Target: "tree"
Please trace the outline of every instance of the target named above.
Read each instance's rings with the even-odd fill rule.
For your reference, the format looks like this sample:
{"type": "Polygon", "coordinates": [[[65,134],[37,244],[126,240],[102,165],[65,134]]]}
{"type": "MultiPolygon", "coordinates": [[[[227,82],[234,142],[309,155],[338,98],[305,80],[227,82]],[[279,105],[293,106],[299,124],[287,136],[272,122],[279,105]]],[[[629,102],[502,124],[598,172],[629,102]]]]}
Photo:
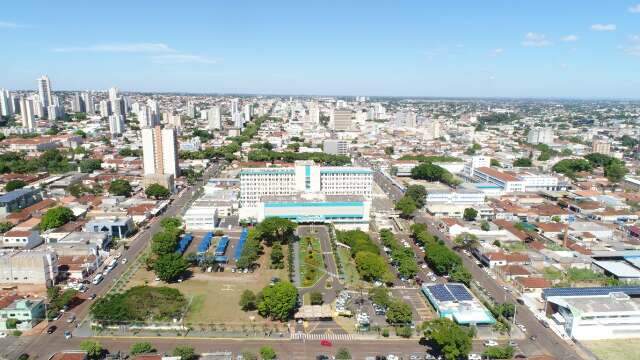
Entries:
{"type": "Polygon", "coordinates": [[[152,239],[152,252],[159,256],[174,253],[178,244],[179,230],[175,229],[168,229],[155,234],[152,239]]]}
{"type": "Polygon", "coordinates": [[[130,355],[134,356],[135,355],[152,353],[156,351],[154,347],[148,342],[137,342],[139,343],[134,343],[130,348],[130,355]]]}
{"type": "Polygon", "coordinates": [[[366,281],[370,281],[381,280],[387,272],[387,266],[386,262],[383,257],[378,254],[373,253],[366,251],[361,251],[356,254],[355,259],[356,267],[361,277],[366,281]]]}
{"type": "Polygon", "coordinates": [[[348,360],[352,359],[352,357],[349,351],[345,348],[339,348],[335,356],[335,359],[338,360],[348,360]]]}
{"type": "Polygon", "coordinates": [[[311,305],[321,305],[323,302],[323,298],[322,293],[313,291],[315,292],[313,292],[310,293],[310,299],[311,305]]]}
{"type": "Polygon", "coordinates": [[[17,179],[19,180],[12,180],[8,181],[5,185],[5,191],[8,192],[25,187],[27,184],[25,181],[21,180],[17,179]]]}
{"type": "Polygon", "coordinates": [[[270,317],[275,320],[279,320],[284,321],[289,319],[293,314],[297,303],[298,291],[295,286],[288,282],[279,282],[271,286],[265,287],[262,292],[262,300],[258,305],[258,310],[259,314],[265,317],[270,317]]]}
{"type": "Polygon", "coordinates": [[[79,346],[81,350],[87,352],[87,357],[90,359],[99,359],[103,353],[103,349],[100,343],[96,341],[86,340],[85,340],[81,342],[79,346]]]}
{"type": "Polygon", "coordinates": [[[145,190],[145,195],[150,198],[161,199],[167,199],[170,195],[171,194],[169,190],[165,187],[156,183],[152,184],[150,184],[145,190]]]}
{"type": "Polygon", "coordinates": [[[412,322],[412,314],[411,307],[406,303],[402,301],[398,300],[394,300],[389,303],[387,307],[387,312],[386,314],[387,322],[391,324],[406,324],[412,322]]]}
{"type": "Polygon", "coordinates": [[[490,229],[490,225],[488,221],[485,220],[481,222],[481,230],[485,231],[489,231],[490,229]]]}
{"type": "Polygon", "coordinates": [[[40,226],[40,230],[44,231],[62,226],[75,218],[74,214],[70,209],[65,207],[59,206],[50,209],[42,216],[40,226]]]}
{"type": "Polygon", "coordinates": [[[514,354],[514,348],[508,345],[503,347],[497,346],[490,347],[484,350],[482,354],[483,358],[492,359],[511,359],[514,354]]]}
{"type": "Polygon", "coordinates": [[[430,268],[433,269],[436,274],[441,275],[449,274],[451,272],[458,266],[460,266],[462,262],[460,257],[454,252],[445,246],[439,243],[430,243],[432,244],[427,244],[426,249],[425,261],[428,263],[430,268]]]}
{"type": "Polygon", "coordinates": [[[413,199],[417,207],[420,208],[424,207],[426,198],[427,192],[424,186],[420,185],[409,185],[406,190],[405,195],[408,196],[413,199]]]}
{"type": "Polygon", "coordinates": [[[4,233],[8,231],[12,228],[13,228],[14,224],[8,221],[3,221],[5,222],[0,222],[0,233],[4,233]]]}
{"type": "Polygon", "coordinates": [[[465,268],[463,266],[459,266],[450,274],[452,283],[453,282],[459,282],[464,284],[468,286],[470,283],[472,278],[472,274],[465,268]]]}
{"type": "Polygon", "coordinates": [[[551,217],[551,219],[553,222],[560,223],[561,221],[561,217],[557,215],[555,215],[551,217]]]}
{"type": "Polygon", "coordinates": [[[464,220],[469,221],[474,221],[476,218],[478,214],[477,210],[476,210],[473,208],[465,208],[463,215],[464,220]]]}
{"type": "Polygon", "coordinates": [[[297,224],[287,219],[275,217],[269,217],[256,226],[259,238],[269,244],[277,241],[283,244],[287,243],[289,239],[291,239],[297,226],[297,224]]]}
{"type": "Polygon", "coordinates": [[[257,305],[257,298],[255,294],[250,290],[246,289],[248,290],[244,290],[241,296],[239,303],[240,306],[243,311],[251,311],[256,309],[257,305]]]}
{"type": "Polygon", "coordinates": [[[266,360],[272,360],[277,358],[277,355],[275,351],[272,347],[268,346],[262,346],[260,349],[260,353],[261,359],[266,360]]]}
{"type": "Polygon", "coordinates": [[[160,256],[155,262],[153,266],[156,275],[162,280],[166,282],[170,282],[175,280],[181,275],[188,269],[188,264],[186,260],[178,253],[168,253],[160,256]]]}
{"type": "Polygon", "coordinates": [[[386,306],[391,302],[391,298],[389,295],[389,290],[383,287],[372,287],[369,291],[369,298],[376,304],[387,307],[386,306]]]}
{"type": "Polygon", "coordinates": [[[173,356],[179,356],[181,360],[192,360],[196,359],[196,356],[194,348],[190,346],[184,345],[182,346],[177,346],[173,351],[173,356]]]}
{"type": "Polygon", "coordinates": [[[622,164],[618,162],[613,162],[605,167],[604,171],[605,175],[609,181],[613,183],[617,183],[621,181],[628,172],[627,168],[622,164]]]}
{"type": "Polygon", "coordinates": [[[415,201],[410,197],[406,195],[405,195],[396,203],[395,208],[395,209],[400,211],[403,218],[408,218],[412,216],[413,214],[417,209],[417,207],[415,201]]]}
{"type": "Polygon", "coordinates": [[[79,162],[80,171],[83,173],[92,173],[93,171],[101,169],[101,160],[95,159],[84,159],[79,162]]]}
{"type": "Polygon", "coordinates": [[[182,221],[180,218],[174,217],[169,217],[161,220],[160,225],[165,229],[169,229],[171,228],[176,229],[181,227],[182,225],[182,221]]]}
{"type": "Polygon", "coordinates": [[[116,196],[121,196],[130,197],[132,192],[132,188],[130,184],[127,180],[122,179],[119,179],[111,181],[109,188],[109,193],[116,196]]]}
{"type": "Polygon", "coordinates": [[[254,353],[248,350],[244,350],[241,354],[243,360],[258,360],[258,356],[254,353]]]}
{"type": "Polygon", "coordinates": [[[284,267],[284,262],[283,264],[284,256],[281,244],[280,246],[280,243],[275,243],[272,247],[271,255],[270,256],[271,264],[272,268],[279,269],[284,267]]]}
{"type": "Polygon", "coordinates": [[[513,166],[516,167],[531,167],[532,165],[532,160],[529,158],[518,158],[513,162],[513,166]]]}
{"type": "Polygon", "coordinates": [[[433,348],[439,353],[443,355],[446,360],[456,360],[467,356],[472,347],[472,343],[473,331],[462,327],[451,320],[447,318],[441,318],[430,321],[425,328],[425,337],[433,344],[433,348]]]}

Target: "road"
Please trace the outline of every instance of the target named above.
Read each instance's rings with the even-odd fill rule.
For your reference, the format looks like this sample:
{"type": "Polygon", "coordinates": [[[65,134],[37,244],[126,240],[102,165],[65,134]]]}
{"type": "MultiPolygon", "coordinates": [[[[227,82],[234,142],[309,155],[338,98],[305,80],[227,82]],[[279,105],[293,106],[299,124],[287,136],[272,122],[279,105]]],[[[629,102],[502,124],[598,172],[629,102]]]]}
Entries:
{"type": "MultiPolygon", "coordinates": [[[[204,172],[202,181],[193,186],[188,186],[179,193],[165,211],[149,223],[149,228],[140,230],[130,242],[127,250],[122,251],[122,257],[134,261],[146,249],[152,236],[160,230],[160,221],[167,217],[172,217],[182,212],[193,199],[197,193],[197,188],[205,183],[211,176],[217,176],[221,168],[220,164],[214,163],[204,172]]],[[[52,340],[65,340],[63,334],[65,330],[72,331],[76,328],[75,323],[67,323],[68,314],[58,320],[49,322],[45,329],[54,324],[58,329],[51,335],[43,334],[29,339],[22,347],[12,352],[11,356],[15,357],[21,353],[36,354],[42,356],[49,355],[53,352],[67,347],[51,348],[52,340]]],[[[125,264],[119,263],[110,273],[105,276],[104,280],[97,285],[89,284],[89,290],[84,294],[87,298],[91,293],[99,297],[105,295],[115,282],[136,262],[129,261],[125,264]]],[[[68,311],[75,314],[78,322],[88,321],[87,317],[92,301],[87,299],[68,311]]]]}

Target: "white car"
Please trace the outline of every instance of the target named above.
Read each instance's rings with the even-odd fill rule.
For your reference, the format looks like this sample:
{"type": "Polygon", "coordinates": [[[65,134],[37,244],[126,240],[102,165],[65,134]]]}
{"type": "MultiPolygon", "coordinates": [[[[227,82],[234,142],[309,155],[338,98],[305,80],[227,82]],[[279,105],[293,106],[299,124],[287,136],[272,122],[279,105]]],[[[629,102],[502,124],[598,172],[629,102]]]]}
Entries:
{"type": "Polygon", "coordinates": [[[482,360],[482,356],[479,354],[475,353],[471,353],[469,354],[468,355],[468,360],[482,360]]]}
{"type": "Polygon", "coordinates": [[[491,347],[500,345],[496,342],[497,341],[492,340],[485,340],[483,343],[484,346],[487,347],[491,347]]]}
{"type": "Polygon", "coordinates": [[[123,265],[127,263],[127,259],[125,258],[123,258],[121,262],[123,265]]]}
{"type": "Polygon", "coordinates": [[[0,338],[5,338],[7,337],[7,333],[3,332],[0,332],[0,338]]]}
{"type": "Polygon", "coordinates": [[[523,332],[526,332],[526,327],[524,325],[520,324],[517,325],[519,329],[523,332]]]}
{"type": "Polygon", "coordinates": [[[428,268],[427,264],[423,264],[422,263],[421,268],[424,269],[428,268]]]}

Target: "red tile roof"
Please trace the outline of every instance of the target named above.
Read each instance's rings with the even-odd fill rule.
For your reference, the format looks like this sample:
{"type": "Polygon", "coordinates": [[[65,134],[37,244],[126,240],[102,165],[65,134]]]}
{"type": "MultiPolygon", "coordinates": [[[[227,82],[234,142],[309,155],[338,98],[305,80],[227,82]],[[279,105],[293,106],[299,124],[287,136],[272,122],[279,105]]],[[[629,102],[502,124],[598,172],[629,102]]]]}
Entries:
{"type": "Polygon", "coordinates": [[[552,286],[551,282],[548,280],[543,278],[537,277],[519,277],[514,280],[519,283],[525,288],[547,288],[552,286]]]}
{"type": "Polygon", "coordinates": [[[475,170],[475,171],[479,171],[487,175],[498,179],[506,182],[513,181],[519,181],[515,176],[499,171],[489,167],[480,167],[475,170]]]}

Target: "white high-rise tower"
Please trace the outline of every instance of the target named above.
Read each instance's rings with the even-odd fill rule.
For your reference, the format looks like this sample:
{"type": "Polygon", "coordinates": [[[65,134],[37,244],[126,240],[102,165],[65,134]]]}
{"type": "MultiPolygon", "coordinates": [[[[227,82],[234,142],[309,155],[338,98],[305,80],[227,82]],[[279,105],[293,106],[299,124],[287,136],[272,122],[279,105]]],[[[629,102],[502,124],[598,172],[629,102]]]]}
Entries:
{"type": "Polygon", "coordinates": [[[38,89],[40,102],[40,106],[47,110],[49,105],[52,105],[52,101],[51,86],[49,78],[45,75],[37,79],[38,85],[38,89]]]}
{"type": "Polygon", "coordinates": [[[34,104],[33,100],[23,97],[20,99],[20,103],[22,122],[22,127],[29,129],[33,129],[36,127],[35,125],[34,104]]]}

